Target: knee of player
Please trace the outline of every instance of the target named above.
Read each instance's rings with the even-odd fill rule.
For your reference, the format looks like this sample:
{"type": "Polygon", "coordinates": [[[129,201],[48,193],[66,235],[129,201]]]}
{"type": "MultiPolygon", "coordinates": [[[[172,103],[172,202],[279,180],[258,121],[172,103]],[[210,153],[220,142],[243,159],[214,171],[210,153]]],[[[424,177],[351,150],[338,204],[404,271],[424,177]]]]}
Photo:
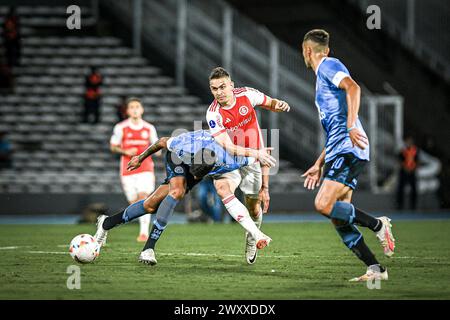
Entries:
{"type": "Polygon", "coordinates": [[[144,208],[146,212],[151,214],[152,213],[156,212],[157,206],[156,206],[152,203],[148,201],[145,201],[144,204],[144,208]]]}
{"type": "Polygon", "coordinates": [[[217,183],[216,188],[217,193],[222,199],[230,194],[231,194],[230,188],[227,185],[223,184],[218,184],[217,183]]]}
{"type": "Polygon", "coordinates": [[[185,194],[185,190],[181,188],[177,188],[170,190],[169,195],[176,200],[182,200],[185,194]]]}
{"type": "Polygon", "coordinates": [[[331,203],[325,199],[321,198],[316,198],[315,201],[315,207],[316,211],[320,213],[325,215],[329,215],[331,213],[332,207],[332,203],[331,203]]]}

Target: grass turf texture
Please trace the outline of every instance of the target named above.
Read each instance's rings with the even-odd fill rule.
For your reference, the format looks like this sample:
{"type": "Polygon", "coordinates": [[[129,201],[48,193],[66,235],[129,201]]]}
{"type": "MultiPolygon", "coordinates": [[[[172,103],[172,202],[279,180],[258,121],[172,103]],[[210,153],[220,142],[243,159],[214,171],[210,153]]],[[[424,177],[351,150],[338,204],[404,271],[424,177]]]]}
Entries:
{"type": "Polygon", "coordinates": [[[196,224],[170,225],[164,233],[157,246],[158,265],[151,267],[138,263],[137,258],[142,245],[135,241],[138,228],[136,224],[119,227],[109,232],[108,243],[94,263],[81,266],[81,290],[69,290],[66,286],[68,265],[76,264],[67,253],[69,241],[76,235],[82,233],[96,233],[93,225],[0,225],[0,299],[393,299],[450,299],[450,221],[394,222],[394,235],[398,239],[396,255],[391,259],[385,258],[378,242],[369,230],[364,230],[366,241],[382,263],[388,266],[390,280],[381,283],[381,289],[368,290],[366,283],[350,283],[347,279],[364,274],[365,267],[341,242],[331,223],[303,223],[265,224],[262,229],[275,240],[269,247],[261,251],[255,265],[247,266],[244,256],[244,233],[239,225],[200,225],[196,224]]]}

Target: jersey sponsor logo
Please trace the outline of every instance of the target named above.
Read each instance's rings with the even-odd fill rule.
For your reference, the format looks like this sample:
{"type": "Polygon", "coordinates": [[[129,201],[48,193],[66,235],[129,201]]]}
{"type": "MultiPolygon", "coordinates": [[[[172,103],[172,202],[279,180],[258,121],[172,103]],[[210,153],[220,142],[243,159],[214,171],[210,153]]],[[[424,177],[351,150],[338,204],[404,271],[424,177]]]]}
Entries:
{"type": "Polygon", "coordinates": [[[241,127],[246,125],[252,120],[252,116],[250,115],[251,116],[242,121],[236,126],[228,128],[227,130],[232,132],[235,131],[241,127]]]}
{"type": "Polygon", "coordinates": [[[249,111],[248,107],[244,105],[245,106],[241,106],[239,109],[239,113],[243,116],[247,115],[249,111]]]}
{"type": "Polygon", "coordinates": [[[214,120],[210,120],[209,122],[209,126],[212,128],[215,128],[216,126],[216,124],[214,120]]]}
{"type": "Polygon", "coordinates": [[[175,170],[174,168],[175,173],[179,174],[183,174],[184,172],[184,171],[183,167],[179,166],[177,166],[176,168],[175,166],[175,170]]]}
{"type": "Polygon", "coordinates": [[[127,138],[129,138],[133,137],[133,135],[130,131],[127,135],[127,138]]]}

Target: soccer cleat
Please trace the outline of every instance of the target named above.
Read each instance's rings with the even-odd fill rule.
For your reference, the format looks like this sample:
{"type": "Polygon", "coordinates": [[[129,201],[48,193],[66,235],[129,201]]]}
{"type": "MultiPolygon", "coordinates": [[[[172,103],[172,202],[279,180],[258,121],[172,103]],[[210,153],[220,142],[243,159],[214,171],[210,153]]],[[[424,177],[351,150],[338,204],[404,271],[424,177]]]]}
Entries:
{"type": "Polygon", "coordinates": [[[353,278],[348,281],[353,282],[365,282],[373,280],[388,280],[388,276],[387,269],[383,270],[385,271],[381,273],[378,265],[372,265],[374,266],[370,266],[367,268],[367,272],[363,275],[359,277],[353,278]]]}
{"type": "Polygon", "coordinates": [[[246,247],[245,252],[246,260],[248,264],[254,264],[256,260],[257,256],[257,251],[256,242],[250,234],[251,233],[246,232],[245,236],[246,240],[246,247]]]}
{"type": "Polygon", "coordinates": [[[153,249],[149,248],[149,249],[142,251],[139,257],[138,261],[142,263],[152,265],[152,266],[157,264],[157,259],[156,261],[155,253],[153,249]]]}
{"type": "Polygon", "coordinates": [[[146,242],[148,240],[149,236],[145,234],[141,234],[137,237],[136,241],[137,239],[137,242],[146,242]]]}
{"type": "Polygon", "coordinates": [[[395,240],[392,233],[391,227],[392,227],[391,223],[389,222],[392,220],[386,217],[379,217],[381,218],[377,218],[382,222],[382,226],[381,229],[377,232],[376,236],[380,242],[383,248],[384,252],[384,253],[387,257],[391,257],[394,253],[395,245],[395,240]]]}
{"type": "Polygon", "coordinates": [[[94,236],[94,237],[99,245],[102,246],[106,244],[107,235],[108,231],[103,229],[103,227],[102,227],[104,220],[108,217],[105,215],[100,215],[97,219],[97,230],[94,236]]]}

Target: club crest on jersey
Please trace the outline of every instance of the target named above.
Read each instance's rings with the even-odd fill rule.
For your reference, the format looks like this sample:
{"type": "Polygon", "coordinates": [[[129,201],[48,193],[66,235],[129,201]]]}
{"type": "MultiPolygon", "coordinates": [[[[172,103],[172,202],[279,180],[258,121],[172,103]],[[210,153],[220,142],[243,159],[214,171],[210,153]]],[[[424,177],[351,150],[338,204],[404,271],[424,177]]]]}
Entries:
{"type": "Polygon", "coordinates": [[[215,128],[216,124],[214,120],[210,120],[209,123],[209,125],[211,128],[215,128]]]}
{"type": "Polygon", "coordinates": [[[184,172],[184,171],[183,167],[179,166],[177,166],[176,168],[175,166],[175,170],[174,168],[175,173],[179,174],[183,174],[184,172]]]}
{"type": "Polygon", "coordinates": [[[247,106],[241,106],[239,109],[239,111],[240,115],[245,116],[248,112],[249,110],[247,106]]]}
{"type": "Polygon", "coordinates": [[[142,139],[148,139],[149,135],[147,131],[142,131],[141,134],[142,139]]]}

